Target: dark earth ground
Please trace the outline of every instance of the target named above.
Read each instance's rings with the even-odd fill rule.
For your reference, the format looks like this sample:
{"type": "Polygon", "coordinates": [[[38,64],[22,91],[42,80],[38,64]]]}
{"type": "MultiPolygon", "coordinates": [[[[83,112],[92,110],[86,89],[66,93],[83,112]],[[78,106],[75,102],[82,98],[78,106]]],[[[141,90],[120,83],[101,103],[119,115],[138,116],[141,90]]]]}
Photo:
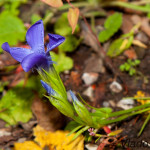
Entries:
{"type": "MultiPolygon", "coordinates": [[[[123,54],[115,58],[111,59],[113,68],[115,68],[118,74],[117,78],[106,65],[105,62],[103,67],[107,70],[103,73],[100,73],[102,68],[97,62],[97,54],[92,47],[87,45],[85,40],[74,52],[67,55],[73,58],[74,62],[74,67],[71,71],[61,74],[62,79],[67,90],[72,89],[72,90],[80,93],[88,102],[90,104],[96,107],[100,107],[103,106],[103,102],[107,101],[110,107],[112,107],[114,111],[122,109],[116,106],[113,106],[109,103],[111,99],[115,105],[119,101],[124,97],[134,96],[138,90],[144,91],[149,96],[150,86],[150,48],[149,37],[142,31],[146,39],[144,43],[149,47],[145,49],[134,46],[133,47],[137,54],[137,58],[141,60],[141,64],[137,67],[138,71],[142,72],[144,76],[148,78],[148,83],[144,83],[143,77],[139,76],[134,76],[130,77],[127,73],[123,73],[118,70],[119,66],[126,61],[127,57],[123,54]],[[94,90],[93,101],[91,101],[89,97],[85,96],[83,93],[88,87],[81,79],[84,72],[94,72],[93,69],[95,68],[99,68],[97,72],[99,77],[98,79],[92,86],[94,90]],[[109,87],[110,83],[115,80],[122,85],[123,89],[120,93],[112,93],[109,87]],[[93,61],[89,60],[93,57],[93,61]]],[[[141,115],[137,116],[139,117],[135,116],[127,119],[112,126],[112,130],[115,129],[124,129],[120,136],[122,137],[127,136],[126,139],[129,139],[134,142],[141,141],[145,141],[150,143],[150,123],[145,127],[144,131],[140,137],[136,137],[143,123],[145,118],[141,115]]],[[[32,128],[37,122],[34,117],[30,122],[25,124],[19,123],[19,125],[13,127],[5,128],[5,123],[0,119],[0,128],[13,132],[11,136],[0,137],[0,147],[9,147],[20,138],[26,138],[26,140],[33,139],[32,128]]],[[[21,10],[21,16],[24,21],[28,22],[27,16],[33,11],[37,11],[37,8],[34,4],[33,7],[30,3],[30,7],[22,6],[21,10]],[[24,10],[29,13],[24,14],[24,10]]],[[[4,65],[13,64],[17,63],[6,53],[0,56],[0,59],[4,65]]],[[[7,80],[11,83],[15,77],[14,73],[8,74],[1,71],[0,73],[0,77],[2,81],[7,80]]],[[[96,24],[103,24],[105,18],[96,18],[96,24]]],[[[144,149],[148,149],[150,148],[132,147],[131,145],[130,149],[139,150],[144,149]]],[[[128,14],[126,17],[130,17],[134,15],[134,12],[123,12],[128,14]]],[[[40,13],[44,8],[48,6],[40,6],[40,13]]],[[[24,73],[20,73],[20,77],[22,77],[24,73]]],[[[119,31],[118,36],[119,34],[124,31],[119,31]]],[[[105,43],[103,47],[107,46],[105,43]]],[[[116,148],[119,149],[124,149],[122,148],[116,148]]],[[[46,28],[49,29],[49,27],[46,28]]],[[[52,32],[51,31],[46,32],[52,32]]]]}

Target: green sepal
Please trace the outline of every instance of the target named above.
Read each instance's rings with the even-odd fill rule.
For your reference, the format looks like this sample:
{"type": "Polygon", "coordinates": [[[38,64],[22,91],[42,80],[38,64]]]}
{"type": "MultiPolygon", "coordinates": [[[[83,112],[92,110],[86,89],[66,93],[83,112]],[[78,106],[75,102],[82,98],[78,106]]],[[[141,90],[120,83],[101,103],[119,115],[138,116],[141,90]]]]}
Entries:
{"type": "Polygon", "coordinates": [[[52,96],[46,96],[52,104],[54,106],[63,114],[71,118],[74,118],[74,113],[75,113],[74,109],[70,103],[62,100],[61,99],[57,99],[57,97],[50,95],[52,96]]]}
{"type": "Polygon", "coordinates": [[[71,94],[75,96],[72,97],[73,101],[73,105],[75,109],[75,110],[78,115],[87,125],[91,126],[93,123],[93,121],[89,111],[88,110],[77,98],[74,94],[74,93],[71,94]]]}
{"type": "Polygon", "coordinates": [[[62,95],[63,100],[67,101],[67,94],[64,86],[59,75],[57,73],[53,65],[51,65],[48,71],[44,70],[45,69],[39,70],[38,71],[43,81],[49,84],[53,90],[57,92],[61,97],[62,95]]]}

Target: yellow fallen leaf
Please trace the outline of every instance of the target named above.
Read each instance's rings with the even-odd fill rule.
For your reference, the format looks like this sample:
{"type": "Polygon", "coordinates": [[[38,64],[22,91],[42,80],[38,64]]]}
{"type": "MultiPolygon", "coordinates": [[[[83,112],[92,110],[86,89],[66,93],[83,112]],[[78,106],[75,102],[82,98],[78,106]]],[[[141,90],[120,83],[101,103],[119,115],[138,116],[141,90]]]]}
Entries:
{"type": "Polygon", "coordinates": [[[119,130],[113,131],[112,132],[107,135],[109,136],[115,136],[119,134],[124,130],[120,129],[119,130]]]}
{"type": "Polygon", "coordinates": [[[144,48],[148,48],[147,47],[145,44],[138,40],[133,40],[133,42],[132,43],[137,46],[144,48]]]}
{"type": "Polygon", "coordinates": [[[60,131],[52,132],[44,130],[42,127],[38,126],[36,126],[33,130],[35,138],[35,142],[31,141],[26,141],[22,143],[15,143],[14,148],[14,150],[43,150],[43,148],[48,147],[49,149],[50,150],[84,150],[84,137],[82,135],[78,136],[75,140],[72,141],[73,136],[74,138],[75,133],[72,134],[68,136],[69,131],[60,131]]]}
{"type": "Polygon", "coordinates": [[[68,20],[70,25],[72,29],[72,33],[74,33],[78,20],[79,16],[79,9],[77,8],[69,8],[68,16],[68,20]]]}
{"type": "Polygon", "coordinates": [[[14,150],[44,150],[42,149],[46,147],[50,150],[84,150],[84,137],[82,135],[78,136],[79,137],[72,141],[73,136],[74,138],[75,133],[72,134],[68,136],[69,131],[60,131],[52,132],[44,130],[42,127],[38,126],[36,126],[33,130],[35,138],[35,142],[33,141],[26,141],[22,143],[15,143],[14,148],[14,150]]]}
{"type": "Polygon", "coordinates": [[[63,6],[63,4],[62,0],[40,0],[47,4],[53,7],[57,7],[55,8],[63,6]]]}
{"type": "MultiPolygon", "coordinates": [[[[137,91],[137,94],[133,97],[138,98],[144,98],[145,97],[145,93],[141,91],[137,91]]],[[[146,100],[138,99],[136,100],[143,105],[147,103],[150,103],[150,100],[146,100]]]]}
{"type": "Polygon", "coordinates": [[[26,141],[22,143],[15,143],[14,146],[14,150],[42,150],[42,148],[32,141],[26,141]]]}
{"type": "Polygon", "coordinates": [[[42,148],[46,146],[49,146],[50,150],[52,150],[56,148],[58,150],[83,150],[84,148],[84,137],[81,135],[73,141],[72,142],[72,138],[73,138],[75,134],[74,133],[69,136],[67,136],[69,132],[67,131],[60,131],[52,132],[44,130],[42,127],[38,126],[36,127],[35,127],[33,131],[34,131],[34,136],[36,137],[35,140],[38,144],[39,143],[42,148]]]}

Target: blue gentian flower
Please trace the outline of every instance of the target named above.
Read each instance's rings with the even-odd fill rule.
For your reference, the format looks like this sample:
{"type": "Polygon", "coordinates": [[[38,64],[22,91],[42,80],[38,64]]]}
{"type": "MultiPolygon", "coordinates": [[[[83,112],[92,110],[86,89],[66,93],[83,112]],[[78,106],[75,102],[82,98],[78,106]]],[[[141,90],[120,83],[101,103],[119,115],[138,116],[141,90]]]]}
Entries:
{"type": "Polygon", "coordinates": [[[63,42],[64,42],[65,38],[59,35],[53,34],[48,34],[50,41],[47,46],[47,50],[45,53],[44,42],[44,32],[43,21],[41,20],[39,20],[28,29],[26,36],[26,40],[30,47],[30,49],[23,48],[17,47],[13,47],[11,48],[7,42],[3,43],[1,48],[11,54],[12,57],[21,63],[22,67],[23,68],[25,72],[27,72],[32,68],[44,68],[46,71],[49,67],[51,63],[52,65],[51,55],[50,57],[49,51],[53,49],[59,45],[63,42]]]}
{"type": "Polygon", "coordinates": [[[87,124],[91,126],[93,125],[93,121],[89,111],[88,110],[78,99],[72,91],[70,89],[70,94],[72,98],[74,107],[75,110],[78,115],[82,120],[83,121],[87,124]]]}
{"type": "Polygon", "coordinates": [[[48,94],[54,96],[56,93],[47,83],[41,80],[41,83],[43,87],[47,92],[48,94]]]}
{"type": "Polygon", "coordinates": [[[77,97],[75,95],[70,89],[69,91],[71,96],[74,103],[77,103],[79,101],[77,97]]]}
{"type": "Polygon", "coordinates": [[[49,99],[53,106],[54,105],[60,112],[69,117],[74,118],[74,109],[70,103],[69,103],[67,99],[65,99],[47,83],[41,80],[42,87],[43,86],[46,90],[49,95],[50,95],[49,99]]]}

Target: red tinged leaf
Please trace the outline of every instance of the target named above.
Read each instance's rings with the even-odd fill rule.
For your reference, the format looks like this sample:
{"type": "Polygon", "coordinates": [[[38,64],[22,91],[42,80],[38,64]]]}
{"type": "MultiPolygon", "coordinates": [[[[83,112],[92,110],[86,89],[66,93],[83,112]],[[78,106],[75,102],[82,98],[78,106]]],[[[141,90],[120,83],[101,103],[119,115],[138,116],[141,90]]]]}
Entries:
{"type": "Polygon", "coordinates": [[[72,33],[74,33],[78,20],[79,16],[79,9],[77,8],[69,8],[68,16],[68,20],[70,25],[72,29],[72,33]]]}
{"type": "Polygon", "coordinates": [[[111,133],[111,131],[109,127],[108,126],[104,126],[103,128],[104,130],[107,134],[111,133]]]}
{"type": "Polygon", "coordinates": [[[98,146],[97,150],[103,150],[106,144],[107,143],[102,143],[98,146]]]}
{"type": "Polygon", "coordinates": [[[40,0],[47,4],[53,7],[57,7],[55,8],[63,6],[63,4],[62,0],[40,0]]]}

